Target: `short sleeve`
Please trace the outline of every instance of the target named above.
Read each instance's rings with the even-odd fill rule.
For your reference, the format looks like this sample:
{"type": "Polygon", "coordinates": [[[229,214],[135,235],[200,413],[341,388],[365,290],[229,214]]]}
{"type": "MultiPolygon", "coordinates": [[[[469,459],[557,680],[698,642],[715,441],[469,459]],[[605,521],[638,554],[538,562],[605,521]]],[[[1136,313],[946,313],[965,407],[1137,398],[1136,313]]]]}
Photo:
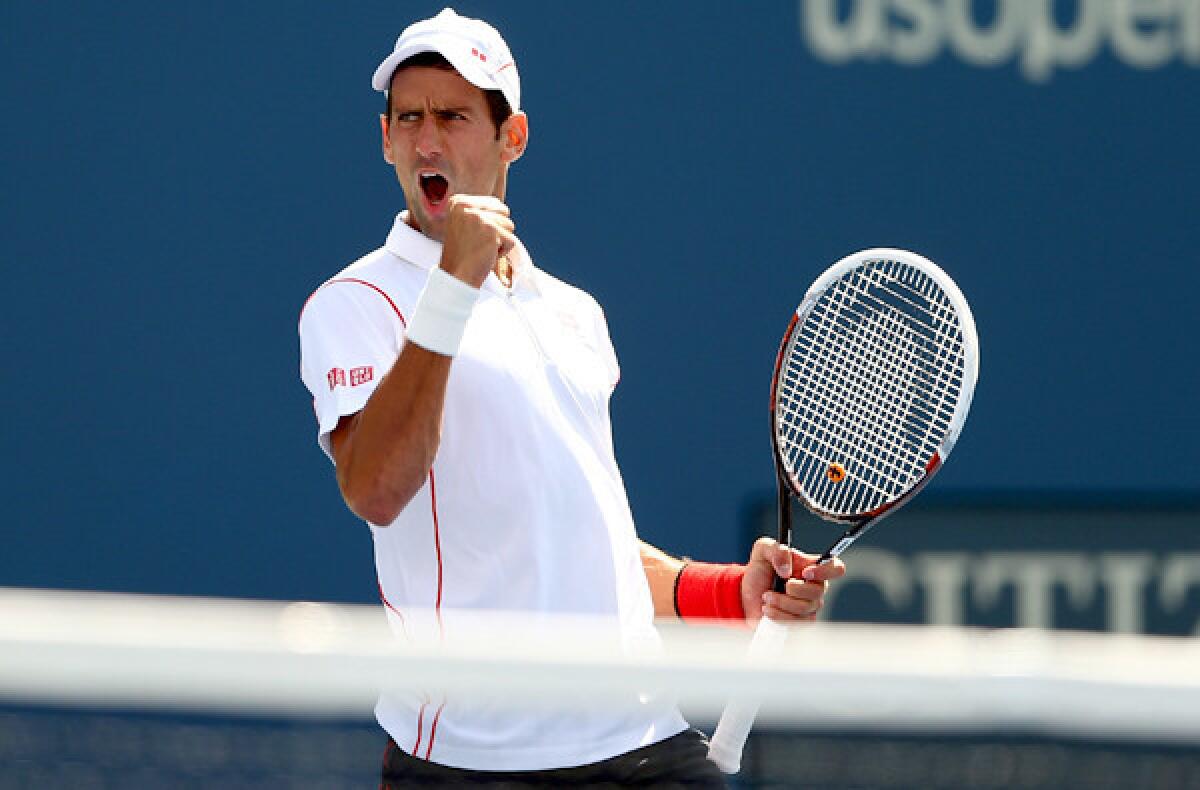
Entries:
{"type": "Polygon", "coordinates": [[[605,316],[601,306],[593,301],[595,330],[600,351],[609,375],[610,391],[615,389],[620,378],[620,370],[616,352],[611,340],[605,316]]]}
{"type": "Polygon", "coordinates": [[[312,396],[318,427],[318,443],[329,457],[333,459],[329,437],[341,418],[361,411],[381,379],[392,367],[403,343],[405,319],[384,292],[364,281],[331,281],[316,291],[302,310],[299,325],[301,379],[312,396]]]}

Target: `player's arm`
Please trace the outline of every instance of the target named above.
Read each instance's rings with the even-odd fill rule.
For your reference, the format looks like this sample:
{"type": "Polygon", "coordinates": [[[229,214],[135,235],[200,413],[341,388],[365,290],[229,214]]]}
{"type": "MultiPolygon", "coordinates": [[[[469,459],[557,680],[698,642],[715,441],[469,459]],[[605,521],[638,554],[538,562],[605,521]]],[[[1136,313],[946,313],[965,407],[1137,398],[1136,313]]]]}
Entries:
{"type": "Polygon", "coordinates": [[[641,540],[639,544],[642,565],[648,581],[656,617],[665,618],[676,617],[674,598],[674,590],[677,577],[685,564],[683,560],[671,556],[659,549],[641,540]]]}
{"type": "Polygon", "coordinates": [[[640,545],[641,560],[650,589],[656,616],[665,618],[676,617],[676,594],[680,580],[702,586],[713,585],[713,590],[702,589],[717,598],[721,595],[720,584],[737,584],[736,589],[729,591],[740,600],[742,614],[747,621],[754,622],[764,615],[783,622],[814,619],[822,605],[828,581],[844,576],[846,566],[839,560],[817,565],[817,556],[786,548],[769,538],[760,538],[753,546],[746,566],[714,566],[698,562],[687,574],[729,568],[732,572],[718,573],[681,580],[680,575],[689,563],[674,557],[643,541],[640,545]],[[773,592],[776,575],[789,578],[786,593],[773,592]]]}
{"type": "MultiPolygon", "coordinates": [[[[360,412],[341,418],[330,438],[339,487],[349,509],[368,522],[381,526],[390,524],[424,484],[439,446],[446,387],[453,357],[423,348],[415,342],[406,342],[398,357],[360,412]]],[[[505,204],[493,197],[452,195],[439,269],[478,290],[500,257],[515,247],[514,227],[505,204]]]]}
{"type": "Polygon", "coordinates": [[[369,523],[384,526],[391,523],[424,483],[438,448],[445,391],[452,358],[406,343],[393,366],[383,378],[363,409],[355,414],[342,417],[330,437],[339,488],[349,509],[369,523]]]}

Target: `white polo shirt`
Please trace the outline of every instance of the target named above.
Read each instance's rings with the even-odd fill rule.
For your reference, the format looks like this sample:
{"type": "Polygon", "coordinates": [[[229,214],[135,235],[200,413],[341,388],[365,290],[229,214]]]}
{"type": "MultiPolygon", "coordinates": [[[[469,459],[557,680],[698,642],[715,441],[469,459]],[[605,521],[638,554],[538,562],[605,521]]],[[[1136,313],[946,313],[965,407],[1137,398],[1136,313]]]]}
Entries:
{"type": "MultiPolygon", "coordinates": [[[[620,373],[601,309],[589,295],[537,269],[521,245],[513,255],[514,281],[510,291],[491,273],[482,289],[449,376],[440,445],[427,482],[389,527],[372,526],[380,592],[394,628],[409,639],[434,639],[455,629],[455,610],[504,610],[599,615],[611,621],[615,636],[631,651],[658,644],[652,604],[624,486],[614,457],[608,403],[620,373]]],[[[375,710],[382,727],[410,754],[450,766],[488,770],[541,770],[596,762],[675,735],[687,726],[672,703],[643,695],[618,714],[544,710],[512,711],[466,699],[384,695],[375,710]]],[[[401,213],[383,247],[365,256],[322,285],[307,302],[300,318],[301,376],[313,397],[321,447],[330,454],[329,435],[341,417],[361,410],[405,343],[405,326],[432,267],[440,261],[441,245],[410,227],[401,213]]]]}

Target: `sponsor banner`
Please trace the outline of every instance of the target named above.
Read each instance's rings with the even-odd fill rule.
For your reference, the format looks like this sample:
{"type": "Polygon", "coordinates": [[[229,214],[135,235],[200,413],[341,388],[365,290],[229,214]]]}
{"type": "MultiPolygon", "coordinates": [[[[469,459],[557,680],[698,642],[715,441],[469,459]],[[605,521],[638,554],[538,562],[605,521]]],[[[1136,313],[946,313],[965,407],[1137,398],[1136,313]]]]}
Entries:
{"type": "Polygon", "coordinates": [[[1200,0],[1074,0],[1067,2],[1052,0],[800,0],[799,16],[803,38],[812,54],[824,63],[841,64],[853,61],[888,61],[907,66],[925,65],[946,53],[972,66],[992,67],[1014,62],[1023,76],[1031,82],[1047,82],[1057,70],[1083,68],[1107,51],[1119,62],[1138,69],[1157,69],[1176,62],[1193,67],[1200,66],[1200,0]]]}
{"type": "MultiPolygon", "coordinates": [[[[1200,522],[1200,503],[1151,497],[1122,504],[1053,501],[1049,502],[929,499],[916,501],[881,523],[842,557],[848,566],[847,578],[830,589],[826,613],[831,620],[1071,629],[1185,635],[1200,634],[1200,543],[1195,539],[1200,522]]],[[[797,504],[795,545],[808,551],[822,551],[839,535],[839,527],[810,516],[797,504]]],[[[747,531],[775,536],[774,496],[756,502],[748,511],[747,531]]]]}

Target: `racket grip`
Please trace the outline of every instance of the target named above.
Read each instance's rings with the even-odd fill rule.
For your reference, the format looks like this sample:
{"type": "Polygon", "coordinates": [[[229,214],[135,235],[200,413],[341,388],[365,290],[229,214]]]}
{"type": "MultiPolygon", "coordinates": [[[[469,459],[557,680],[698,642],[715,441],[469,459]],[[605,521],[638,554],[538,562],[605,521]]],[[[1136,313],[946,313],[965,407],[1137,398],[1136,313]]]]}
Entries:
{"type": "MultiPolygon", "coordinates": [[[[715,763],[724,774],[736,774],[740,769],[743,749],[757,714],[761,700],[732,700],[724,710],[709,745],[708,758],[715,763]]],[[[782,651],[789,633],[788,627],[764,616],[759,622],[748,650],[749,663],[778,656],[782,651]]]]}

